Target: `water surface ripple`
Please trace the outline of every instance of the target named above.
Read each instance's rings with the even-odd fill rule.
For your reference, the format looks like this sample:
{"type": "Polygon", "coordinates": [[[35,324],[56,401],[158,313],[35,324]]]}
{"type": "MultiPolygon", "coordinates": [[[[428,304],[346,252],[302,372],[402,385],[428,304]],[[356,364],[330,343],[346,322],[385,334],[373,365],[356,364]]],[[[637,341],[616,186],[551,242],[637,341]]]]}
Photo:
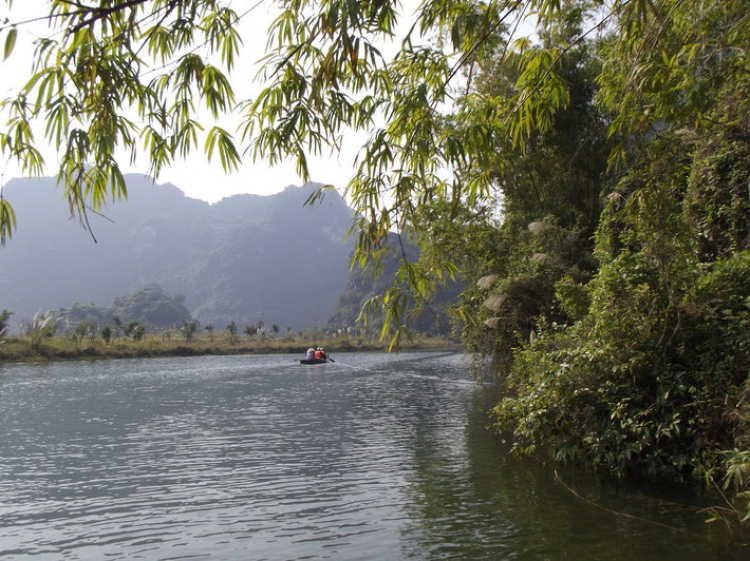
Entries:
{"type": "MultiPolygon", "coordinates": [[[[592,511],[553,481],[550,467],[510,460],[496,437],[485,429],[490,390],[470,381],[463,357],[446,353],[380,354],[340,354],[335,364],[303,367],[291,355],[139,360],[0,366],[0,558],[41,560],[178,559],[635,559],[739,559],[742,551],[707,533],[698,517],[639,506],[641,514],[665,517],[692,538],[592,511]]],[[[573,480],[608,501],[611,508],[630,508],[633,495],[589,480],[573,480]]]]}

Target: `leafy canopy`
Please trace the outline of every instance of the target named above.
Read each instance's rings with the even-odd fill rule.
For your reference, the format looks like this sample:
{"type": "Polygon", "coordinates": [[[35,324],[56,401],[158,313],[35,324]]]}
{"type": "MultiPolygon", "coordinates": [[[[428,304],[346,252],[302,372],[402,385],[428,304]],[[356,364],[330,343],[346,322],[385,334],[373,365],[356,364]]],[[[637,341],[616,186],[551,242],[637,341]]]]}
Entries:
{"type": "MultiPolygon", "coordinates": [[[[60,183],[72,209],[85,223],[87,211],[128,195],[120,162],[146,156],[152,176],[198,149],[230,171],[240,165],[243,153],[275,163],[292,158],[302,181],[310,180],[309,157],[340,148],[342,133],[351,129],[369,132],[348,186],[348,195],[359,217],[359,262],[377,256],[390,231],[420,231],[419,207],[435,203],[480,205],[492,197],[493,170],[502,169],[503,145],[522,152],[533,137],[550,129],[556,114],[570,103],[569,85],[561,74],[560,60],[583,39],[613,29],[612,52],[628,54],[605,68],[603,101],[613,112],[623,109],[612,130],[621,133],[639,123],[640,105],[660,83],[662,70],[682,69],[682,82],[674,78],[675,92],[687,79],[686,64],[707,54],[689,46],[662,62],[662,29],[685,0],[424,0],[417,5],[396,0],[268,0],[276,9],[260,74],[264,88],[254,99],[236,99],[232,71],[243,46],[240,24],[262,3],[254,0],[49,0],[44,18],[50,32],[36,41],[32,75],[16,94],[1,102],[5,120],[0,130],[0,149],[30,174],[42,173],[42,143],[50,143],[57,151],[60,183]],[[553,37],[537,48],[518,31],[527,16],[534,16],[538,29],[552,29],[561,16],[574,12],[582,25],[577,35],[553,37]],[[500,95],[477,90],[476,77],[488,62],[512,61],[517,67],[517,79],[500,95]]],[[[6,57],[13,56],[22,23],[8,19],[0,29],[6,57]]],[[[0,198],[0,242],[11,236],[17,223],[9,202],[0,198]]],[[[407,265],[402,278],[427,290],[429,282],[407,265]]],[[[728,10],[741,10],[741,0],[723,2],[728,10]]],[[[437,266],[451,277],[451,262],[437,266]]],[[[13,0],[5,0],[12,17],[13,0]]],[[[393,293],[390,302],[403,301],[393,293]]]]}
{"type": "MultiPolygon", "coordinates": [[[[255,99],[236,100],[231,74],[243,45],[239,26],[262,2],[237,3],[219,0],[49,0],[45,16],[50,32],[36,40],[32,75],[16,94],[1,103],[6,120],[0,132],[0,148],[6,156],[17,159],[26,173],[41,174],[43,163],[41,143],[50,143],[57,151],[60,181],[72,209],[85,219],[86,210],[127,195],[120,162],[144,154],[154,178],[167,166],[199,149],[211,159],[217,155],[225,171],[238,167],[243,150],[274,163],[293,157],[301,179],[309,180],[308,158],[326,149],[338,149],[342,131],[350,128],[371,131],[349,188],[356,209],[366,211],[369,237],[377,243],[389,230],[412,220],[416,204],[435,196],[481,198],[489,193],[489,179],[482,169],[500,123],[519,141],[536,126],[544,127],[551,112],[566,101],[565,87],[555,78],[555,49],[529,55],[515,98],[504,100],[475,95],[467,69],[479,64],[487,51],[499,48],[498,35],[532,9],[543,19],[559,7],[559,0],[530,0],[526,2],[428,0],[419,5],[412,27],[394,38],[406,10],[397,0],[354,2],[346,0],[276,0],[277,15],[270,28],[261,74],[266,87],[255,99]],[[446,126],[443,117],[448,106],[457,107],[456,125],[446,126]],[[395,56],[387,58],[382,52],[388,41],[398,41],[395,56]],[[240,126],[221,126],[217,121],[228,115],[240,126]],[[211,127],[200,121],[207,114],[211,127]]],[[[19,32],[27,22],[13,22],[13,0],[5,0],[11,17],[0,27],[6,57],[13,56],[19,32]]],[[[8,201],[1,204],[0,227],[4,240],[16,226],[8,201]]]]}

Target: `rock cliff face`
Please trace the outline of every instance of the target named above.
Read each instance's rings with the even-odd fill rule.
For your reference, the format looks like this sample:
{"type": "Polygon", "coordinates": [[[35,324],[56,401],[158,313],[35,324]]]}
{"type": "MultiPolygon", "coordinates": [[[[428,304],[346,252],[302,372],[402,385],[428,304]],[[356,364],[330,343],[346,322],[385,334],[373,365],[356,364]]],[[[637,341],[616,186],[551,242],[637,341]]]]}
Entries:
{"type": "Polygon", "coordinates": [[[303,205],[316,186],[290,187],[273,196],[236,195],[213,205],[187,197],[171,184],[155,184],[140,175],[128,175],[129,199],[111,205],[100,215],[90,214],[93,236],[70,217],[66,201],[62,200],[53,178],[14,180],[5,185],[4,195],[15,207],[19,229],[4,249],[0,247],[0,309],[14,311],[13,322],[31,318],[39,309],[59,309],[78,302],[109,306],[116,298],[156,282],[167,294],[184,296],[184,304],[194,319],[222,330],[232,320],[238,325],[263,323],[296,330],[325,324],[346,286],[351,243],[344,240],[353,213],[337,193],[328,193],[322,202],[310,208],[303,205]]]}

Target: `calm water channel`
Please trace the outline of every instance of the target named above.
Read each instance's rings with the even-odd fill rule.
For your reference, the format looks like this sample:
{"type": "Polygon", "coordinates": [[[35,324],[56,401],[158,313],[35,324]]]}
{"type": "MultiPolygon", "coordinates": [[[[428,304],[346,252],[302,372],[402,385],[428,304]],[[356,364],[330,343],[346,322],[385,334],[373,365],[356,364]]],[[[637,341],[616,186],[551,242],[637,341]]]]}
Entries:
{"type": "Polygon", "coordinates": [[[0,366],[0,558],[45,560],[310,559],[494,559],[701,560],[748,559],[749,549],[728,543],[721,527],[707,526],[695,507],[703,506],[700,498],[603,482],[573,470],[559,471],[563,487],[551,466],[511,459],[487,426],[486,408],[495,390],[471,382],[463,356],[443,353],[385,354],[335,354],[336,364],[300,367],[290,355],[192,358],[0,366]],[[578,499],[570,488],[596,505],[578,499]]]}

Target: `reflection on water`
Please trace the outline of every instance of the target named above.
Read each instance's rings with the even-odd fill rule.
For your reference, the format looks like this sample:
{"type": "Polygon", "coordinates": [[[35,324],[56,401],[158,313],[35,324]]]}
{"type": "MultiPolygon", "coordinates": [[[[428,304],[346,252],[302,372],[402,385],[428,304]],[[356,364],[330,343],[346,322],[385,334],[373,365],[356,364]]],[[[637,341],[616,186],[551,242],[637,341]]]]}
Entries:
{"type": "Polygon", "coordinates": [[[337,355],[335,364],[306,367],[296,364],[293,356],[218,357],[0,366],[0,557],[7,559],[547,559],[741,559],[745,549],[726,545],[720,530],[706,529],[702,515],[569,471],[560,473],[568,484],[612,510],[674,526],[675,530],[608,513],[582,502],[556,481],[551,466],[511,459],[487,426],[486,408],[495,398],[494,389],[473,384],[459,355],[421,353],[394,355],[360,353],[337,355]]]}

